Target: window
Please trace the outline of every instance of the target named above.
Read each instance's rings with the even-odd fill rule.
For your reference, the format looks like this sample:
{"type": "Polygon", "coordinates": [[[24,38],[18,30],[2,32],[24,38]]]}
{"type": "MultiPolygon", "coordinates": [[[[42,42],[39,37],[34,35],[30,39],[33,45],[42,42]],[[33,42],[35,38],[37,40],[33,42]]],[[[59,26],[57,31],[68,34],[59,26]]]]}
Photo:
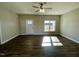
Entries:
{"type": "Polygon", "coordinates": [[[32,24],[32,20],[28,20],[27,22],[28,24],[32,24]]]}
{"type": "Polygon", "coordinates": [[[55,20],[45,20],[44,23],[44,31],[47,32],[55,31],[55,27],[56,23],[55,20]]]}

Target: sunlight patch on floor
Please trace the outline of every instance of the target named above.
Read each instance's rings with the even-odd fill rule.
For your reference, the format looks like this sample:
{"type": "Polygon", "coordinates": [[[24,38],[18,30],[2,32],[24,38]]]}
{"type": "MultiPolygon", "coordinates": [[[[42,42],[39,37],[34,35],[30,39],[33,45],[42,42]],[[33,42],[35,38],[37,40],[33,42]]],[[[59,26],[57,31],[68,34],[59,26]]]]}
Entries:
{"type": "Polygon", "coordinates": [[[43,42],[47,43],[45,42],[51,42],[50,37],[48,36],[44,37],[43,38],[43,42]]]}
{"type": "Polygon", "coordinates": [[[51,38],[52,42],[60,42],[58,38],[54,36],[55,37],[52,36],[51,38]]]}
{"type": "Polygon", "coordinates": [[[63,46],[63,45],[60,41],[56,36],[44,36],[43,39],[42,43],[42,47],[51,46],[63,46]]]}
{"type": "Polygon", "coordinates": [[[62,46],[64,45],[60,42],[58,43],[53,43],[53,46],[62,46]]]}
{"type": "Polygon", "coordinates": [[[43,48],[44,47],[47,46],[51,46],[51,43],[42,43],[43,48]]]}

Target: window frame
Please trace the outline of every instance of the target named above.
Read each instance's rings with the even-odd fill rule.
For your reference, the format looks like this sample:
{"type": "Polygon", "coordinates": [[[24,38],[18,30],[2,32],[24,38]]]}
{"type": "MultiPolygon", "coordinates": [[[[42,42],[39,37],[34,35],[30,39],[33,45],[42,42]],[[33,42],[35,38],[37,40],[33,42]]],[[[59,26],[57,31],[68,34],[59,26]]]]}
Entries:
{"type": "Polygon", "coordinates": [[[56,30],[56,20],[44,20],[43,24],[44,22],[44,26],[43,29],[44,27],[44,32],[48,33],[48,32],[52,33],[50,32],[55,32],[56,30]],[[50,23],[51,21],[55,21],[55,25],[54,28],[55,26],[54,31],[50,31],[50,27],[51,27],[50,23]],[[49,21],[49,31],[45,31],[45,21],[49,21]]]}

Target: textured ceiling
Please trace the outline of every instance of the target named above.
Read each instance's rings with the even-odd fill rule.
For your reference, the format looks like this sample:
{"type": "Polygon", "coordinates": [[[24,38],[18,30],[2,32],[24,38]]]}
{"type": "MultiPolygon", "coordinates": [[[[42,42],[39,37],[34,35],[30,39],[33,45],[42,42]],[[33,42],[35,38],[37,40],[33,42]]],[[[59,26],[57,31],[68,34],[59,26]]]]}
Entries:
{"type": "Polygon", "coordinates": [[[38,9],[32,7],[33,5],[38,6],[40,5],[36,2],[0,2],[0,7],[3,7],[8,9],[9,10],[14,12],[18,14],[38,14],[42,15],[40,14],[49,15],[61,15],[73,10],[77,8],[79,8],[79,3],[77,2],[46,2],[48,3],[43,6],[45,7],[49,7],[53,9],[49,10],[45,10],[45,12],[44,13],[36,12],[34,12],[38,9]]]}

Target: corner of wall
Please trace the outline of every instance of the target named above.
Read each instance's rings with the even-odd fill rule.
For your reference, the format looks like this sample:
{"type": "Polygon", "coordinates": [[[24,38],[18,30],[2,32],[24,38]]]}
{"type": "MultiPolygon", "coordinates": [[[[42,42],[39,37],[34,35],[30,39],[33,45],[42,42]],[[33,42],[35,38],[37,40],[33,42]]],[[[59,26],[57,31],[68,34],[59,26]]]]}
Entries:
{"type": "Polygon", "coordinates": [[[59,34],[62,36],[70,40],[74,41],[74,42],[79,44],[79,42],[74,39],[63,34],[59,34]]]}
{"type": "Polygon", "coordinates": [[[16,37],[20,35],[19,34],[17,35],[16,35],[10,38],[5,41],[1,42],[1,45],[6,43],[16,37]]]}

